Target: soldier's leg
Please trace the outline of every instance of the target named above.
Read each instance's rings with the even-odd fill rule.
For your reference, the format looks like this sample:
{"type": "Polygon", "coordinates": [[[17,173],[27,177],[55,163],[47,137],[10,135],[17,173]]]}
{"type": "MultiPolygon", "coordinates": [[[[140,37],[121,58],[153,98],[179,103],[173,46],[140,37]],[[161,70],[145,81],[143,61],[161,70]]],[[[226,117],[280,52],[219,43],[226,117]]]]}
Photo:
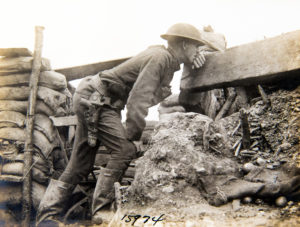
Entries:
{"type": "MultiPolygon", "coordinates": [[[[51,180],[49,185],[44,196],[40,203],[37,215],[37,224],[45,220],[50,220],[59,221],[61,214],[64,213],[66,207],[74,189],[77,184],[86,176],[90,173],[93,167],[96,153],[97,149],[97,146],[93,148],[89,147],[87,143],[87,131],[84,120],[83,116],[81,116],[81,112],[77,111],[78,121],[73,149],[71,156],[66,168],[58,180],[51,180]]],[[[74,96],[74,100],[76,101],[76,96],[74,96]]]]}
{"type": "Polygon", "coordinates": [[[101,214],[99,210],[106,205],[112,202],[114,198],[114,182],[120,181],[124,173],[128,167],[130,163],[136,154],[136,150],[135,145],[131,142],[127,140],[125,130],[121,122],[121,118],[120,113],[117,112],[108,108],[104,108],[101,112],[100,116],[99,129],[98,128],[101,141],[101,144],[105,145],[112,152],[111,157],[108,162],[105,169],[101,170],[101,172],[98,178],[93,197],[92,210],[93,216],[93,220],[95,224],[101,224],[102,220],[101,214]]]}

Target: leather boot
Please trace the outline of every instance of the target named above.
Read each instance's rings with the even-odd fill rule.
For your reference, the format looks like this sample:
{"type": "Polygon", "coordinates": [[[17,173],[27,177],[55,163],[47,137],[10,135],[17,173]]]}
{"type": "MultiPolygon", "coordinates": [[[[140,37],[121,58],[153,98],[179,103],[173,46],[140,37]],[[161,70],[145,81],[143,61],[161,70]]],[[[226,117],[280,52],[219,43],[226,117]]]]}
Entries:
{"type": "Polygon", "coordinates": [[[60,218],[65,209],[69,199],[70,198],[75,187],[75,185],[69,184],[62,181],[51,179],[51,180],[43,197],[39,205],[39,206],[36,219],[36,226],[48,226],[50,223],[55,226],[61,223],[60,218]]]}
{"type": "Polygon", "coordinates": [[[120,181],[122,177],[123,173],[123,171],[114,169],[110,169],[102,168],[99,176],[97,182],[93,196],[92,209],[92,222],[95,224],[102,224],[103,220],[103,216],[101,214],[101,208],[111,203],[114,199],[114,183],[120,181]]]}

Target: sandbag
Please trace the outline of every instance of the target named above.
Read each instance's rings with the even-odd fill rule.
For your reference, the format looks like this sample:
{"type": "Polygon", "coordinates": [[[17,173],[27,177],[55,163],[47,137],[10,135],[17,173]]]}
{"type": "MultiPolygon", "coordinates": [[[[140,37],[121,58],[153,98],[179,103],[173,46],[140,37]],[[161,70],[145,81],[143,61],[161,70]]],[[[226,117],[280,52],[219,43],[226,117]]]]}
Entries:
{"type": "Polygon", "coordinates": [[[21,113],[13,111],[1,111],[0,114],[0,128],[5,127],[9,127],[9,125],[14,125],[14,127],[19,127],[21,128],[25,126],[25,120],[26,116],[21,113]]]}
{"type": "MultiPolygon", "coordinates": [[[[22,72],[30,72],[32,71],[32,67],[33,57],[17,57],[15,58],[1,58],[0,61],[0,75],[22,72]]],[[[41,71],[47,71],[51,70],[50,62],[48,59],[42,58],[41,65],[41,71]]]]}
{"type": "Polygon", "coordinates": [[[5,175],[6,174],[8,175],[23,176],[23,170],[24,164],[21,162],[11,162],[3,164],[1,173],[5,175]]]}
{"type": "Polygon", "coordinates": [[[46,174],[39,169],[37,168],[32,168],[32,178],[37,182],[42,184],[46,184],[49,181],[50,175],[46,174]]]}
{"type": "MultiPolygon", "coordinates": [[[[37,98],[43,101],[49,106],[53,109],[59,108],[58,107],[66,104],[66,98],[67,98],[65,94],[61,93],[49,88],[41,86],[38,86],[37,98]]],[[[22,86],[20,87],[1,87],[0,90],[0,100],[12,100],[19,101],[28,100],[28,99],[30,92],[30,88],[26,86],[22,86]]]]}
{"type": "Polygon", "coordinates": [[[179,106],[179,105],[177,106],[167,107],[159,106],[158,110],[159,114],[164,114],[178,112],[185,112],[185,108],[183,106],[179,106]]]}
{"type": "Polygon", "coordinates": [[[43,156],[39,154],[39,151],[37,151],[38,153],[35,152],[33,156],[34,169],[35,168],[36,168],[45,173],[48,173],[50,171],[49,160],[46,160],[43,156]]]}
{"type": "Polygon", "coordinates": [[[55,72],[56,71],[42,71],[40,75],[40,85],[43,86],[56,90],[63,90],[67,88],[67,83],[66,78],[63,74],[55,72]]]}
{"type": "MultiPolygon", "coordinates": [[[[34,129],[38,130],[44,134],[48,139],[51,143],[52,142],[56,139],[57,134],[54,127],[52,122],[49,117],[43,114],[36,114],[35,117],[34,125],[34,129]]],[[[19,128],[21,128],[25,126],[25,115],[22,114],[18,112],[10,111],[4,111],[0,112],[0,128],[2,128],[5,126],[9,128],[21,127],[19,128]],[[8,127],[11,125],[13,127],[8,127]]]]}
{"type": "Polygon", "coordinates": [[[178,106],[179,104],[179,94],[172,94],[172,95],[168,97],[163,101],[161,103],[162,106],[167,107],[178,106]]]}
{"type": "Polygon", "coordinates": [[[35,129],[43,133],[51,143],[52,142],[56,139],[57,134],[54,127],[52,122],[49,118],[48,116],[41,114],[36,114],[35,117],[34,125],[34,129],[35,129]]]}
{"type": "Polygon", "coordinates": [[[0,197],[0,203],[6,203],[12,201],[21,201],[22,199],[22,184],[20,183],[11,182],[1,181],[0,184],[0,192],[1,190],[0,197]]]}
{"type": "MultiPolygon", "coordinates": [[[[4,100],[0,100],[0,111],[10,111],[21,112],[21,113],[25,114],[27,113],[28,101],[18,101],[4,100]]],[[[43,102],[39,100],[36,103],[36,113],[42,113],[48,116],[63,116],[67,113],[65,111],[62,107],[56,108],[58,109],[53,110],[43,102]]]]}
{"type": "Polygon", "coordinates": [[[0,138],[9,140],[20,141],[24,142],[26,138],[25,135],[24,130],[19,128],[0,128],[0,138]]]}
{"type": "MultiPolygon", "coordinates": [[[[51,144],[45,135],[39,131],[38,130],[34,130],[33,137],[33,142],[34,146],[36,146],[44,157],[46,160],[49,156],[49,155],[55,147],[59,147],[60,145],[58,140],[54,140],[51,144]]],[[[5,139],[19,141],[25,142],[26,136],[25,130],[18,128],[0,128],[0,138],[5,139]]]]}
{"type": "MultiPolygon", "coordinates": [[[[64,75],[53,71],[45,71],[40,73],[39,81],[38,85],[41,86],[47,87],[56,90],[62,90],[66,88],[67,88],[67,84],[66,79],[64,75]]],[[[30,77],[30,73],[25,73],[23,74],[15,74],[3,76],[0,77],[0,87],[9,86],[17,86],[28,85],[29,83],[30,77]]]]}
{"type": "Polygon", "coordinates": [[[33,136],[33,142],[36,147],[39,148],[39,149],[44,156],[47,160],[50,154],[53,150],[55,147],[59,147],[60,145],[58,140],[55,140],[51,143],[49,142],[47,138],[44,134],[37,130],[34,130],[33,136]]]}
{"type": "Polygon", "coordinates": [[[11,128],[17,127],[19,126],[14,123],[10,122],[0,122],[0,128],[10,127],[11,128]]]}
{"type": "Polygon", "coordinates": [[[33,56],[31,51],[30,51],[26,48],[0,48],[0,56],[11,57],[29,56],[33,56]]]}

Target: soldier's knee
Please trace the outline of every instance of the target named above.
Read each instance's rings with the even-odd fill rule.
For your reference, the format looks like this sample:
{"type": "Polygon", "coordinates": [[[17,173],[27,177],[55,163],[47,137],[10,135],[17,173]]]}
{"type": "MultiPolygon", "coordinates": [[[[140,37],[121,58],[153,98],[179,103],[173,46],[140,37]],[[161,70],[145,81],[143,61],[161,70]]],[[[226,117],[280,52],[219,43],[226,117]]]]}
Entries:
{"type": "Polygon", "coordinates": [[[137,151],[136,147],[133,142],[127,140],[124,142],[123,149],[125,150],[124,154],[125,152],[126,156],[132,159],[136,156],[136,151],[137,151]]]}

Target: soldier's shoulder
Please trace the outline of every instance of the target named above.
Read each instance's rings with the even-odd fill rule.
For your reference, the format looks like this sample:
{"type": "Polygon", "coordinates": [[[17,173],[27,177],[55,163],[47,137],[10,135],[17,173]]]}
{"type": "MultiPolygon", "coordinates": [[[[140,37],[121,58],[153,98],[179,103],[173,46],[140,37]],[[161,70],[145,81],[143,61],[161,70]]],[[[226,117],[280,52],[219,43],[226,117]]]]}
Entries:
{"type": "Polygon", "coordinates": [[[171,58],[171,54],[170,53],[165,46],[161,45],[154,45],[149,47],[147,52],[153,57],[151,58],[155,58],[157,61],[168,60],[171,58]]]}

